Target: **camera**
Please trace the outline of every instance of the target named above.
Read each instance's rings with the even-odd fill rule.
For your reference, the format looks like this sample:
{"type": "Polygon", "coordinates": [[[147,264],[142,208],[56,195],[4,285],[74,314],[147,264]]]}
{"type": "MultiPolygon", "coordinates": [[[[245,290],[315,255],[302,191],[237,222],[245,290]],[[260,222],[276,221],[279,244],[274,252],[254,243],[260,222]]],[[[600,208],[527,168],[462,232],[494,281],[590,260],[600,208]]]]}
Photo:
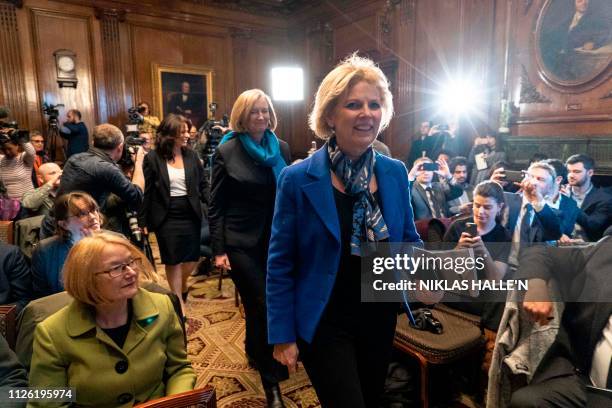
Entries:
{"type": "Polygon", "coordinates": [[[42,110],[45,115],[49,117],[48,119],[50,123],[53,122],[57,123],[59,115],[59,107],[64,107],[64,105],[62,104],[55,104],[57,105],[50,104],[46,103],[48,102],[43,102],[42,106],[42,110]]]}
{"type": "Polygon", "coordinates": [[[29,131],[24,129],[19,129],[17,122],[12,121],[10,122],[0,121],[0,146],[6,143],[11,142],[18,145],[29,142],[29,131]]]}
{"type": "Polygon", "coordinates": [[[140,243],[142,239],[142,232],[138,224],[138,216],[136,211],[127,211],[126,216],[130,230],[131,233],[136,242],[140,243]]]}
{"type": "Polygon", "coordinates": [[[128,109],[128,123],[130,124],[134,124],[138,125],[143,123],[144,122],[144,118],[143,114],[145,110],[145,108],[140,106],[136,106],[128,109]]]}
{"type": "Polygon", "coordinates": [[[227,115],[224,115],[221,121],[209,120],[204,123],[198,132],[206,134],[207,140],[205,148],[205,154],[212,155],[215,151],[217,147],[223,136],[223,132],[220,128],[214,128],[218,126],[224,127],[228,127],[229,120],[227,115]]]}
{"type": "Polygon", "coordinates": [[[437,171],[439,170],[439,166],[438,163],[431,163],[427,162],[422,164],[421,169],[424,171],[437,171]]]}
{"type": "Polygon", "coordinates": [[[123,168],[128,168],[133,166],[134,162],[131,156],[136,154],[139,147],[145,144],[148,140],[129,134],[132,132],[128,132],[128,136],[125,138],[123,150],[122,155],[118,162],[119,165],[123,168]]]}
{"type": "Polygon", "coordinates": [[[512,183],[520,183],[524,178],[527,172],[523,170],[519,171],[507,170],[504,171],[505,175],[505,180],[512,183]]]}

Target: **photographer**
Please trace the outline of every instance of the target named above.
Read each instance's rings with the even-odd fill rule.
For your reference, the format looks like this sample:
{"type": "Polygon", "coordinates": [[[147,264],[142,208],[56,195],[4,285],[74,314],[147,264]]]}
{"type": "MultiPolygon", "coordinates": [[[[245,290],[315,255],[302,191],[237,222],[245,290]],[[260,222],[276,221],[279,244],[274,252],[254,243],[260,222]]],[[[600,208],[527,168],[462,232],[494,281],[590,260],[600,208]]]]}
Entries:
{"type": "Polygon", "coordinates": [[[476,185],[483,181],[488,179],[492,171],[491,167],[498,162],[506,160],[506,154],[501,145],[498,134],[489,128],[485,135],[476,137],[472,148],[468,156],[468,161],[472,168],[472,172],[470,184],[476,185]]]}
{"type": "Polygon", "coordinates": [[[66,151],[66,157],[68,158],[73,155],[78,153],[87,152],[89,145],[89,136],[87,128],[83,122],[81,122],[81,112],[75,109],[72,109],[67,112],[67,120],[60,129],[60,136],[68,141],[68,145],[66,151]]]}
{"type": "Polygon", "coordinates": [[[0,180],[4,185],[7,191],[8,198],[17,200],[21,200],[24,194],[34,189],[31,177],[36,153],[35,149],[27,139],[23,137],[18,137],[16,132],[11,129],[2,128],[0,131],[0,151],[3,153],[0,156],[0,180]]]}
{"type": "Polygon", "coordinates": [[[449,202],[462,196],[463,190],[461,186],[454,183],[447,163],[443,160],[439,160],[435,163],[427,157],[423,157],[416,160],[408,175],[408,180],[411,186],[411,194],[413,211],[415,220],[437,218],[437,219],[450,217],[449,202]],[[437,174],[440,180],[439,182],[433,182],[433,173],[437,174]]]}
{"type": "Polygon", "coordinates": [[[58,196],[73,191],[84,191],[90,194],[100,206],[104,212],[108,196],[113,193],[125,201],[130,209],[138,210],[142,202],[145,182],[143,172],[144,151],[140,148],[136,154],[133,177],[131,181],[123,174],[117,163],[123,155],[124,143],[124,138],[120,129],[110,124],[103,124],[96,127],[93,134],[93,147],[86,152],[75,155],[68,160],[64,167],[58,196]]]}
{"type": "MultiPolygon", "coordinates": [[[[160,124],[160,119],[156,116],[151,115],[150,110],[149,104],[145,101],[141,101],[138,105],[138,113],[143,116],[142,124],[141,122],[138,127],[139,132],[151,133],[154,137],[160,124]]],[[[154,144],[155,140],[154,139],[150,141],[154,144]]]]}

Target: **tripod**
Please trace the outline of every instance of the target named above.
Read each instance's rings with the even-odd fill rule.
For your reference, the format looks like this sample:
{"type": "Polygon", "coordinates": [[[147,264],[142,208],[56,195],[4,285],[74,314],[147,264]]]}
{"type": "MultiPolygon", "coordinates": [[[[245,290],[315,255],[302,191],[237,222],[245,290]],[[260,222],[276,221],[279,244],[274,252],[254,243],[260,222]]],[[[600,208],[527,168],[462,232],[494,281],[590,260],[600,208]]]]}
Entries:
{"type": "Polygon", "coordinates": [[[50,159],[52,162],[56,162],[56,158],[59,161],[64,161],[65,156],[60,138],[59,131],[58,118],[55,116],[49,116],[48,122],[47,133],[48,147],[47,147],[50,159]],[[57,152],[58,146],[60,149],[60,153],[58,156],[57,152]]]}

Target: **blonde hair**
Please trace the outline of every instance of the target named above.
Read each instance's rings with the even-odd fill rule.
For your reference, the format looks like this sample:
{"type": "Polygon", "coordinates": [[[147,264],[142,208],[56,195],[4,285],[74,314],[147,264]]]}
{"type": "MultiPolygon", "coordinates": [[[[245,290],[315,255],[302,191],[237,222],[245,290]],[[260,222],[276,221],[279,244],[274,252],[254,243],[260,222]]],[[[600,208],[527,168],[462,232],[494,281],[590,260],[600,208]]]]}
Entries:
{"type": "Polygon", "coordinates": [[[96,282],[96,274],[99,270],[102,263],[102,254],[105,248],[111,245],[119,245],[129,250],[133,257],[142,259],[142,267],[139,271],[139,282],[156,281],[154,269],[144,254],[129,241],[118,234],[107,232],[101,232],[83,239],[73,246],[69,252],[63,268],[64,287],[68,294],[80,302],[91,305],[101,304],[110,302],[101,295],[96,282]]]}
{"type": "Polygon", "coordinates": [[[547,163],[541,161],[539,162],[535,162],[533,163],[529,166],[528,171],[532,169],[539,169],[547,171],[550,175],[552,180],[548,183],[550,183],[554,184],[554,182],[557,176],[556,172],[553,166],[547,163]]]}
{"type": "Polygon", "coordinates": [[[229,125],[232,130],[243,133],[247,132],[246,124],[248,121],[250,113],[255,103],[262,97],[266,100],[269,109],[270,121],[268,128],[273,131],[276,129],[277,123],[277,118],[270,97],[261,90],[259,89],[251,89],[241,93],[236,100],[232,108],[229,125]]]}
{"type": "Polygon", "coordinates": [[[333,130],[329,125],[327,120],[341,98],[347,94],[353,86],[362,81],[377,87],[381,96],[382,115],[379,133],[388,126],[393,115],[393,98],[389,88],[389,82],[381,69],[377,67],[373,61],[367,58],[361,57],[354,53],[338,64],[322,81],[317,91],[313,108],[309,118],[309,126],[318,137],[325,140],[332,136],[333,130]]]}

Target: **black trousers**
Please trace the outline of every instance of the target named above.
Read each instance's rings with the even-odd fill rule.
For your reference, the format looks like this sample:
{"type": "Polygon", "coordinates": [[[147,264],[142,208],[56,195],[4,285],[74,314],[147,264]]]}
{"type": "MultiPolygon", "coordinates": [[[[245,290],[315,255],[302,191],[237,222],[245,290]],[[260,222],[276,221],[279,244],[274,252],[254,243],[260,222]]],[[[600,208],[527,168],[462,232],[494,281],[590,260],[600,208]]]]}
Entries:
{"type": "Polygon", "coordinates": [[[555,377],[538,383],[529,385],[519,389],[512,394],[510,408],[562,408],[587,407],[587,400],[584,380],[577,375],[567,375],[565,376],[555,377]]]}
{"type": "Polygon", "coordinates": [[[227,253],[231,267],[231,277],[241,297],[245,311],[246,335],[245,352],[255,364],[259,372],[264,386],[275,384],[288,378],[287,368],[276,361],[273,357],[273,346],[268,344],[267,331],[266,284],[267,248],[258,247],[246,249],[240,248],[226,248],[227,253]]]}
{"type": "Polygon", "coordinates": [[[365,311],[357,323],[353,318],[347,318],[348,323],[339,319],[335,321],[322,318],[312,342],[310,344],[298,338],[299,354],[323,408],[347,407],[356,408],[376,408],[385,383],[388,366],[391,358],[393,339],[395,330],[397,305],[381,304],[361,304],[358,309],[365,311]]]}

